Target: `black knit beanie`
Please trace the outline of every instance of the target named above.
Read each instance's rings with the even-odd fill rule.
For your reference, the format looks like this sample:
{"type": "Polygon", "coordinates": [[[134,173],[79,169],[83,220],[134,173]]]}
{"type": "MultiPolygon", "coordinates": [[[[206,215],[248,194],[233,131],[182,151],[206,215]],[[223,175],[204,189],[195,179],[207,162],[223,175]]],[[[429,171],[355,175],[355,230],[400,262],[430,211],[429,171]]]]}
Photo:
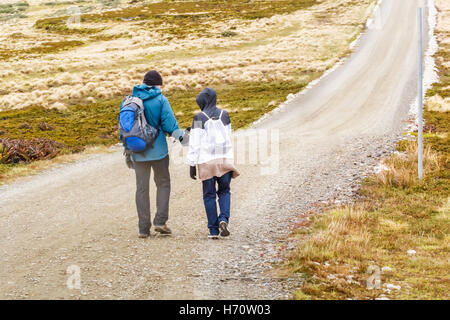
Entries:
{"type": "Polygon", "coordinates": [[[163,83],[162,77],[161,76],[157,71],[153,70],[151,70],[145,74],[143,82],[147,85],[149,86],[162,85],[163,83]]]}

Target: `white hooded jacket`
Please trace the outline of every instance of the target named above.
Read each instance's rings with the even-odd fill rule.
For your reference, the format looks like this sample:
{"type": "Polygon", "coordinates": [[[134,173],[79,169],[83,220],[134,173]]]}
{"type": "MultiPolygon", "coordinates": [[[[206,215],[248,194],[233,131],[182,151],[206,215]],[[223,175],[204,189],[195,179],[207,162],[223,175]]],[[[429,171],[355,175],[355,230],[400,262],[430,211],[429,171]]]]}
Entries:
{"type": "Polygon", "coordinates": [[[232,137],[231,122],[227,111],[216,108],[216,94],[213,89],[207,88],[198,96],[196,100],[202,111],[195,116],[190,133],[189,144],[188,161],[191,166],[202,164],[219,159],[227,159],[232,161],[234,156],[232,144],[232,137]]]}

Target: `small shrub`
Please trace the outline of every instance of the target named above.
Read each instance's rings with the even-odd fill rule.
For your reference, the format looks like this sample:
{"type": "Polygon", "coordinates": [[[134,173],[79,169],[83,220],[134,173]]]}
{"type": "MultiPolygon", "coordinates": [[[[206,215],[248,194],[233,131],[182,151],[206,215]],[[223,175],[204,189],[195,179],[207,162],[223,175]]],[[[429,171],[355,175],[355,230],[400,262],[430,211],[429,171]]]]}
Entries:
{"type": "Polygon", "coordinates": [[[64,148],[64,144],[58,142],[47,138],[36,138],[31,140],[15,139],[0,139],[1,152],[0,157],[0,163],[7,164],[11,164],[23,162],[28,162],[36,160],[49,159],[53,158],[64,148]]]}
{"type": "Polygon", "coordinates": [[[32,129],[32,127],[28,122],[24,122],[17,127],[20,129],[32,129]]]}

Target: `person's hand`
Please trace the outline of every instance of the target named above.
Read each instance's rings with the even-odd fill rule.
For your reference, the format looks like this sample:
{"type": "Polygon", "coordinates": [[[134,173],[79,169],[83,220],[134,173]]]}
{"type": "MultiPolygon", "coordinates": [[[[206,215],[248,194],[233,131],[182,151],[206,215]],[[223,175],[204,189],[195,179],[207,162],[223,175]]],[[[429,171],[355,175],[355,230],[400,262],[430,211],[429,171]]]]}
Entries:
{"type": "Polygon", "coordinates": [[[196,180],[196,166],[190,166],[190,177],[194,180],[196,180]]]}
{"type": "Polygon", "coordinates": [[[189,146],[189,141],[190,135],[189,137],[190,128],[189,128],[182,132],[184,133],[179,137],[179,140],[182,146],[189,146]]]}
{"type": "Polygon", "coordinates": [[[126,164],[129,169],[134,169],[134,164],[131,158],[131,151],[127,149],[124,150],[125,162],[126,164]]]}

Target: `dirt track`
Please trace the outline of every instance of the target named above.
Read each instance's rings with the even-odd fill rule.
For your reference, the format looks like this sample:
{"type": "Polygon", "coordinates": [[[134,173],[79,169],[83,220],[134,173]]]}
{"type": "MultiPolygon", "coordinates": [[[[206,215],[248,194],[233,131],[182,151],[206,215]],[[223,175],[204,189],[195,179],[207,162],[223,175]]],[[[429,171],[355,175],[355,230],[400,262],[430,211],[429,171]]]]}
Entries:
{"type": "MultiPolygon", "coordinates": [[[[201,198],[201,183],[190,180],[187,165],[171,163],[172,193],[169,223],[175,234],[169,238],[152,238],[145,240],[137,239],[137,218],[134,201],[134,173],[125,167],[120,151],[94,157],[54,169],[37,176],[23,179],[13,184],[0,188],[0,227],[1,241],[0,298],[136,298],[140,299],[241,298],[290,298],[289,289],[299,280],[279,281],[270,278],[270,263],[276,261],[276,245],[289,231],[288,226],[299,220],[298,216],[319,202],[331,199],[346,199],[362,173],[375,164],[382,153],[392,150],[395,137],[401,132],[402,120],[406,118],[410,99],[415,95],[415,27],[416,1],[385,0],[383,10],[387,15],[380,29],[370,29],[361,39],[359,47],[349,60],[306,93],[292,100],[285,108],[258,124],[259,128],[280,129],[280,169],[276,175],[262,176],[257,165],[241,165],[242,176],[232,182],[231,238],[219,241],[208,241],[205,216],[201,198]],[[75,264],[81,269],[81,290],[68,290],[66,268],[75,264]]],[[[152,192],[152,212],[154,212],[154,186],[152,192]]]]}

